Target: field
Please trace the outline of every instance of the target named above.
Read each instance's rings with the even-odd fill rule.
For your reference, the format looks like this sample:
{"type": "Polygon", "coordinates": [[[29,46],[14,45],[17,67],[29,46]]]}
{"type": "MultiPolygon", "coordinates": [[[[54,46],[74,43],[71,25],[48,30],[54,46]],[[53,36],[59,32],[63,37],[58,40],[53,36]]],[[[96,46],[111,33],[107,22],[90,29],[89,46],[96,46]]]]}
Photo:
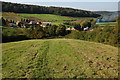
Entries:
{"type": "Polygon", "coordinates": [[[77,21],[82,21],[83,22],[87,20],[87,21],[91,19],[95,19],[94,18],[90,18],[84,17],[85,18],[81,17],[72,17],[62,16],[50,14],[30,14],[16,13],[12,13],[5,12],[3,13],[3,17],[4,17],[9,20],[12,20],[19,21],[23,18],[31,19],[34,20],[39,21],[52,22],[52,24],[57,24],[55,25],[60,24],[64,24],[62,23],[67,22],[70,21],[68,22],[77,21]]]}
{"type": "Polygon", "coordinates": [[[23,18],[25,18],[18,15],[15,13],[7,12],[3,12],[2,15],[5,19],[17,21],[20,21],[22,17],[23,18]]]}
{"type": "Polygon", "coordinates": [[[2,56],[3,78],[117,78],[118,74],[118,49],[115,47],[98,43],[91,42],[79,40],[69,39],[45,39],[41,40],[28,40],[15,42],[5,43],[1,44],[3,45],[2,56]]]}
{"type": "Polygon", "coordinates": [[[117,22],[104,22],[102,23],[96,23],[97,25],[102,26],[116,26],[117,24],[117,22]]]}

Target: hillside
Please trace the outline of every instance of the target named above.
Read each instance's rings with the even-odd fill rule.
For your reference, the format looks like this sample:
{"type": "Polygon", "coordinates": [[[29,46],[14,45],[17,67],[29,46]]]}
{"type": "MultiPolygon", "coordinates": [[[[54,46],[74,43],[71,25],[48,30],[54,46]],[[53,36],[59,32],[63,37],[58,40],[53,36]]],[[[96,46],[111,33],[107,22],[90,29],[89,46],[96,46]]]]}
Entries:
{"type": "Polygon", "coordinates": [[[79,21],[83,21],[80,23],[87,21],[92,20],[90,19],[94,19],[96,18],[91,18],[87,17],[83,18],[84,17],[74,17],[62,16],[51,14],[32,14],[18,13],[7,12],[3,12],[2,14],[5,19],[9,20],[20,21],[22,19],[28,19],[37,21],[42,22],[40,21],[47,22],[52,22],[52,24],[62,24],[66,22],[79,21]]]}
{"type": "Polygon", "coordinates": [[[2,2],[2,11],[5,12],[10,12],[19,13],[23,13],[38,14],[54,14],[64,16],[79,17],[98,17],[101,15],[88,11],[82,10],[70,8],[55,7],[47,7],[43,6],[33,5],[20,4],[7,2],[2,2]]]}
{"type": "Polygon", "coordinates": [[[101,22],[116,22],[118,15],[119,11],[95,11],[95,13],[100,14],[101,14],[100,21],[101,22]]]}
{"type": "Polygon", "coordinates": [[[94,11],[95,13],[100,14],[109,14],[120,13],[120,11],[94,11]]]}
{"type": "Polygon", "coordinates": [[[14,42],[7,43],[3,43],[2,57],[3,73],[3,78],[117,78],[118,74],[118,61],[117,63],[118,55],[118,49],[114,47],[111,46],[98,43],[91,42],[78,40],[68,39],[47,39],[42,40],[30,40],[14,42]]]}
{"type": "Polygon", "coordinates": [[[115,12],[116,11],[94,11],[95,13],[100,14],[111,14],[115,12]]]}

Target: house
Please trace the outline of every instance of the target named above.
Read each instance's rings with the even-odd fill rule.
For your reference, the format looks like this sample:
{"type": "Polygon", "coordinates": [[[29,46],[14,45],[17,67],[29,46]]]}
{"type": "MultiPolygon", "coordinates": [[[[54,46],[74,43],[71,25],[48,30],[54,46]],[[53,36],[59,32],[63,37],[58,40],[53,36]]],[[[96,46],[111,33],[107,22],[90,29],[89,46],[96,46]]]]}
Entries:
{"type": "Polygon", "coordinates": [[[66,30],[71,30],[70,26],[69,28],[66,28],[66,30]]]}
{"type": "Polygon", "coordinates": [[[76,30],[74,27],[70,28],[72,27],[68,27],[68,28],[65,29],[68,30],[76,30]]]}
{"type": "Polygon", "coordinates": [[[25,28],[30,28],[34,26],[40,25],[41,23],[42,22],[38,22],[36,21],[32,20],[29,22],[21,22],[23,23],[22,27],[25,28]]]}
{"type": "Polygon", "coordinates": [[[30,28],[31,26],[31,24],[25,23],[23,27],[24,28],[30,28]]]}
{"type": "Polygon", "coordinates": [[[40,26],[45,27],[50,27],[51,26],[51,22],[42,22],[41,21],[40,26]]]}
{"type": "Polygon", "coordinates": [[[23,26],[23,22],[17,21],[16,24],[17,26],[22,27],[23,26]]]}
{"type": "Polygon", "coordinates": [[[40,22],[35,23],[38,24],[38,25],[42,23],[40,22]]]}
{"type": "Polygon", "coordinates": [[[90,28],[88,27],[86,27],[82,30],[86,31],[90,28]]]}
{"type": "Polygon", "coordinates": [[[30,24],[38,24],[38,22],[33,20],[28,23],[30,24]]]}
{"type": "Polygon", "coordinates": [[[51,26],[51,22],[39,22],[32,20],[28,22],[23,22],[17,21],[16,24],[17,26],[25,28],[37,27],[38,26],[47,27],[51,26]]]}
{"type": "Polygon", "coordinates": [[[45,23],[41,23],[43,24],[40,24],[40,26],[45,27],[49,27],[49,24],[45,23]]]}
{"type": "Polygon", "coordinates": [[[73,26],[71,29],[72,30],[76,30],[73,26]]]}

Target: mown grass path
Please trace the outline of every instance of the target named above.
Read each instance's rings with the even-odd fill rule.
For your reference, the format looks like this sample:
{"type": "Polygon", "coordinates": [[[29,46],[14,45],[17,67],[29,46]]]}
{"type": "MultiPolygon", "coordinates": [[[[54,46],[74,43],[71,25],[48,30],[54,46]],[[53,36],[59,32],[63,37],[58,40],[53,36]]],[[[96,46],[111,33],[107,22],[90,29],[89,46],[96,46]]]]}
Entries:
{"type": "Polygon", "coordinates": [[[15,42],[7,43],[3,43],[2,60],[3,74],[3,78],[116,78],[118,75],[118,52],[117,48],[111,46],[98,43],[69,39],[49,39],[47,40],[30,40],[15,42]]]}

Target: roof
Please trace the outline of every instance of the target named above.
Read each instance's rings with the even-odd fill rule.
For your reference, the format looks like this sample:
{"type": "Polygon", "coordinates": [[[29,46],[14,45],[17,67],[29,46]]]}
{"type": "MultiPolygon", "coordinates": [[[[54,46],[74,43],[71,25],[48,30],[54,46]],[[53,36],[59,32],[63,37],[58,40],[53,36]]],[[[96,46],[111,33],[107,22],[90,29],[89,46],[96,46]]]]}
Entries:
{"type": "Polygon", "coordinates": [[[23,23],[19,21],[18,22],[17,20],[16,25],[21,24],[23,23]]]}
{"type": "Polygon", "coordinates": [[[74,28],[72,28],[68,27],[70,28],[66,28],[66,30],[77,30],[74,28]]]}
{"type": "Polygon", "coordinates": [[[29,24],[37,24],[37,22],[35,21],[30,21],[29,24]]]}
{"type": "Polygon", "coordinates": [[[47,23],[42,23],[41,26],[47,26],[49,24],[47,23]]]}
{"type": "Polygon", "coordinates": [[[66,30],[71,30],[71,28],[66,28],[66,30]]]}

